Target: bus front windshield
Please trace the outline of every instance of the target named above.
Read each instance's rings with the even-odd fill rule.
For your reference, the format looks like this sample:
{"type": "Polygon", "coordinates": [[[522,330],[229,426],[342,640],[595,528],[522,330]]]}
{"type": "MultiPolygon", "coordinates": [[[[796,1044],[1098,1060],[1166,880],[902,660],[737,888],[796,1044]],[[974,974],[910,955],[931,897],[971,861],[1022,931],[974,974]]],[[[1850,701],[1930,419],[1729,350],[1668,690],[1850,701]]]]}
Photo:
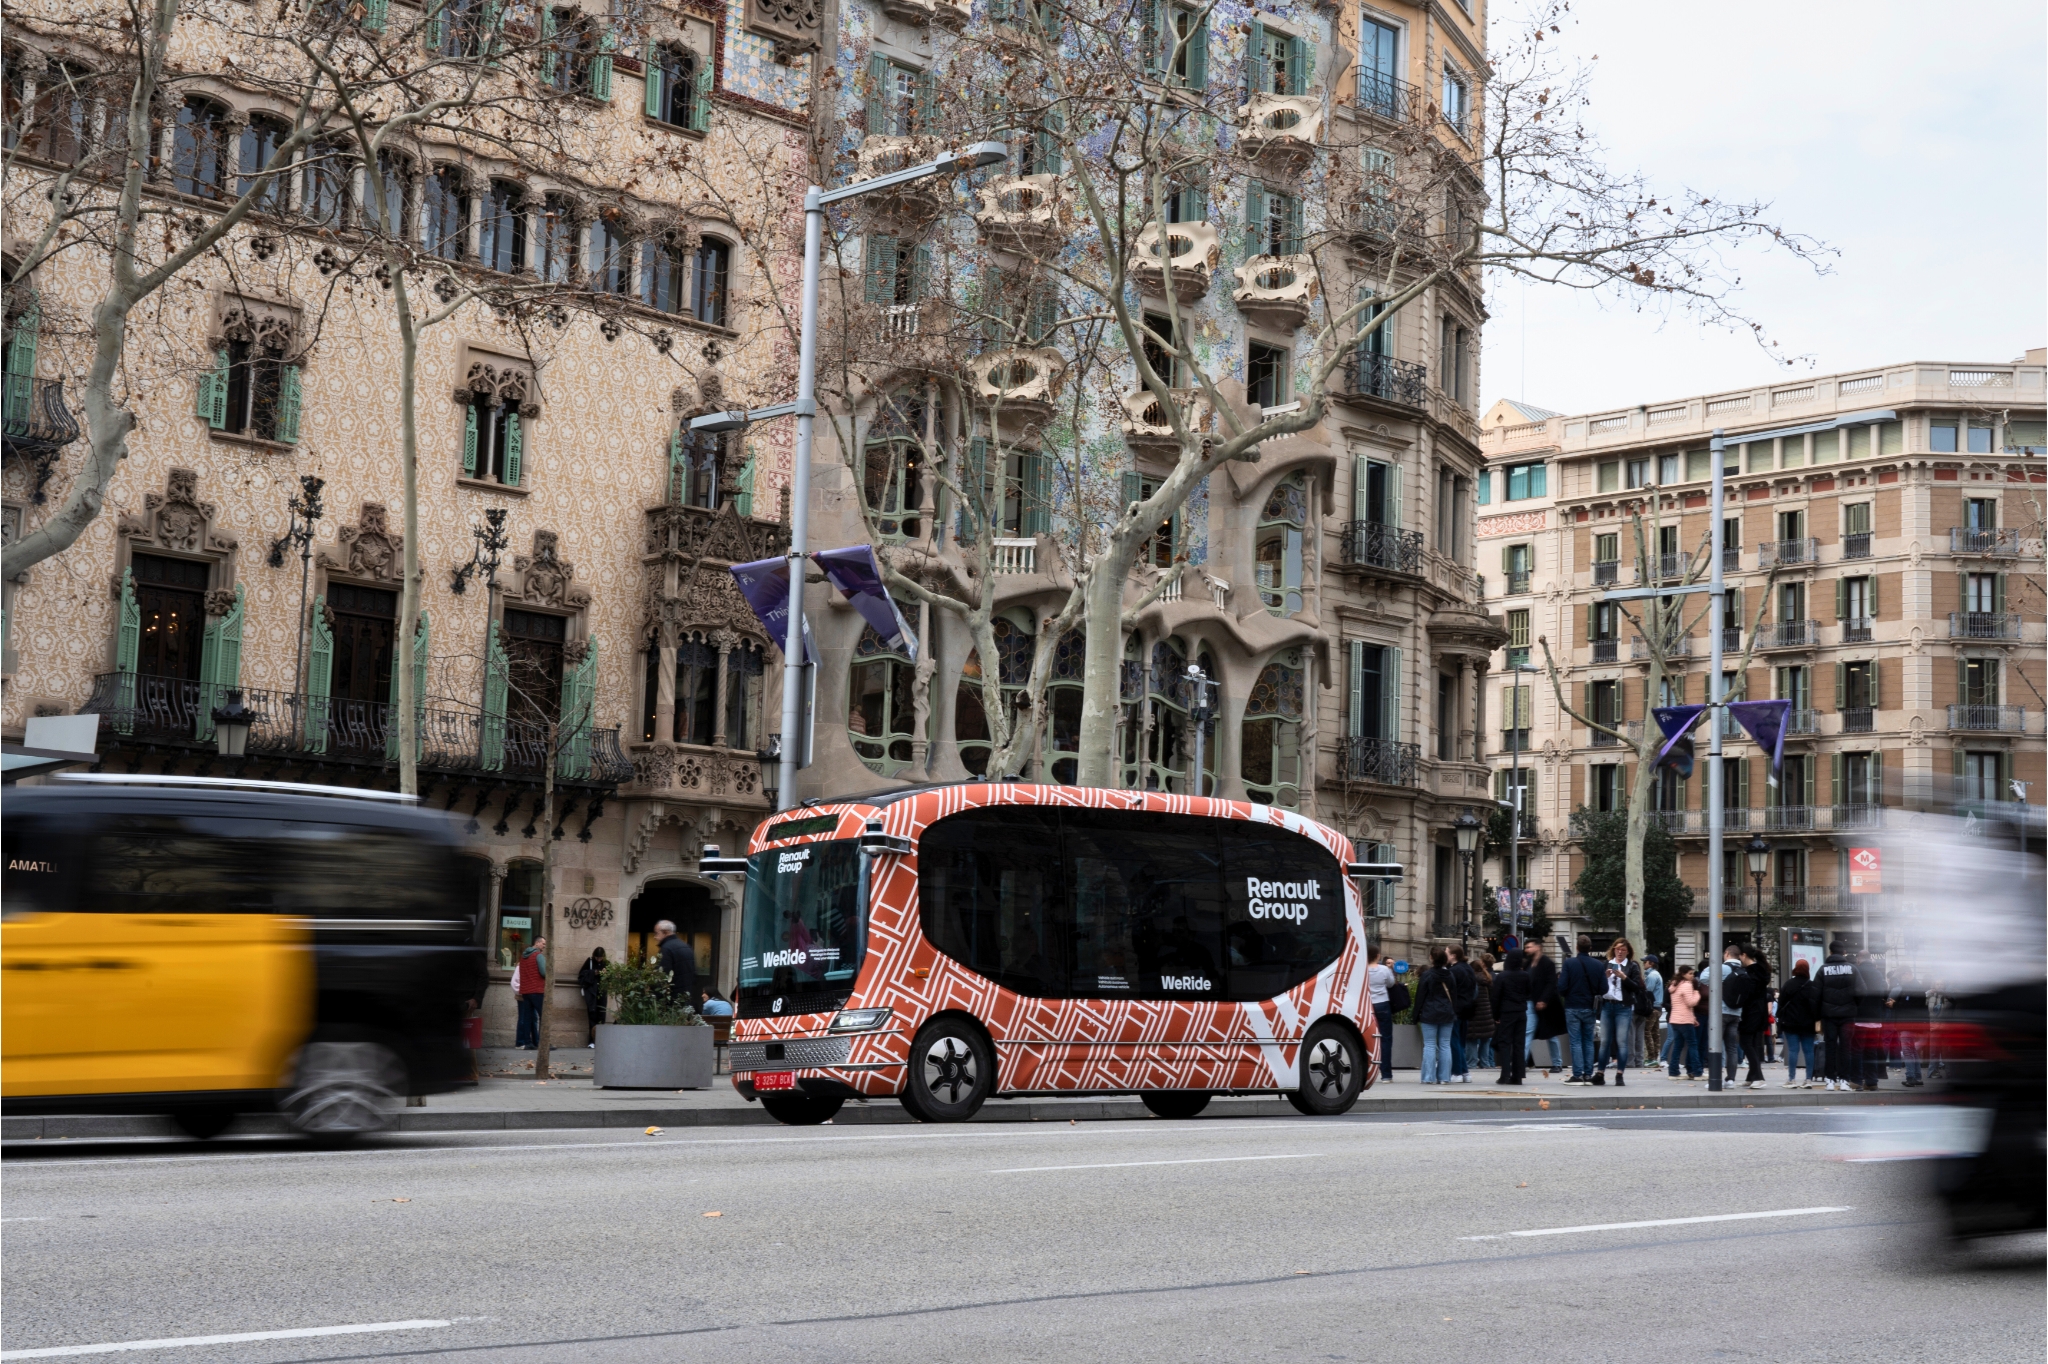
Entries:
{"type": "Polygon", "coordinates": [[[800,999],[807,1008],[832,1007],[812,999],[830,993],[843,998],[852,989],[865,949],[859,901],[859,853],[857,841],[847,840],[768,849],[750,856],[743,916],[738,984],[741,999],[776,997],[788,1000],[782,1012],[797,1012],[800,999]]]}

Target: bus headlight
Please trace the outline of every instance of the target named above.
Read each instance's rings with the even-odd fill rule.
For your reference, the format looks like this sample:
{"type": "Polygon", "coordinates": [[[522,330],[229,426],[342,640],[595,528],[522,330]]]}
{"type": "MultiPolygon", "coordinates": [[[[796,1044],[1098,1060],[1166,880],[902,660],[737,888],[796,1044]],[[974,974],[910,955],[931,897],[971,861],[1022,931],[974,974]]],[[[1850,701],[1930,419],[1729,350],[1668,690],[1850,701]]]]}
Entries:
{"type": "Polygon", "coordinates": [[[892,1009],[887,1007],[846,1010],[837,1011],[827,1030],[832,1033],[849,1033],[873,1030],[882,1027],[892,1015],[892,1009]]]}

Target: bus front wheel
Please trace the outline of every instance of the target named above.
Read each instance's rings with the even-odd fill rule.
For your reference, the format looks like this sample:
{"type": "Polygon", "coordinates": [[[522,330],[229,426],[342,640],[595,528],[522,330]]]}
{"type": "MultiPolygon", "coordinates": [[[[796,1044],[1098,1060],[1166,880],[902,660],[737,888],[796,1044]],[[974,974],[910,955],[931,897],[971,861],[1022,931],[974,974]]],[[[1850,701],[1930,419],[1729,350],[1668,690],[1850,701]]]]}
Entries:
{"type": "Polygon", "coordinates": [[[1155,1116],[1168,1119],[1189,1119],[1198,1115],[1208,1106],[1211,1097],[1208,1093],[1199,1091],[1153,1091],[1140,1094],[1142,1104],[1155,1116]]]}
{"type": "Polygon", "coordinates": [[[788,1125],[818,1125],[832,1119],[844,1104],[844,1098],[795,1094],[791,1095],[760,1095],[760,1100],[765,1111],[778,1122],[788,1125]]]}
{"type": "Polygon", "coordinates": [[[1298,1088],[1287,1093],[1288,1100],[1300,1113],[1312,1116],[1336,1116],[1352,1108],[1362,1090],[1365,1064],[1354,1035],[1336,1025],[1323,1023],[1310,1030],[1300,1054],[1300,1082],[1298,1088]]]}
{"type": "Polygon", "coordinates": [[[971,1119],[994,1089],[995,1065],[984,1038],[974,1028],[959,1018],[940,1018],[923,1028],[912,1043],[908,1081],[900,1100],[913,1117],[923,1122],[959,1122],[971,1119]]]}

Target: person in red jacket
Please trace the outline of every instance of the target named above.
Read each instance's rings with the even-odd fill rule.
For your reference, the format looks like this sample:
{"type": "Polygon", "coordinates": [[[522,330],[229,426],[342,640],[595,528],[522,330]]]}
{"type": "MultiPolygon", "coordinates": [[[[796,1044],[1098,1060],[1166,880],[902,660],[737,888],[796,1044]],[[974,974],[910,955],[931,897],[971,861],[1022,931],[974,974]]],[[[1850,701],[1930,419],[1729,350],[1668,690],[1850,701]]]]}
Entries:
{"type": "Polygon", "coordinates": [[[516,963],[511,986],[518,1001],[518,1019],[515,1046],[524,1049],[537,1049],[544,996],[547,966],[545,938],[538,938],[516,963]]]}

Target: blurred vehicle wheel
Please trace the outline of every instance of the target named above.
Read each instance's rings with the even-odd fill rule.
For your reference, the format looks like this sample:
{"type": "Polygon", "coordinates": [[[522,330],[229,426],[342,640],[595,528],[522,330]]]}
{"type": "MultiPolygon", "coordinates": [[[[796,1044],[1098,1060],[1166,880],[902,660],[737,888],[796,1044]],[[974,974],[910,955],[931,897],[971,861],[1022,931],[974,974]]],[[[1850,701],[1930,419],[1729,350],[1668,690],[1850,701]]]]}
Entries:
{"type": "Polygon", "coordinates": [[[233,1107],[204,1105],[179,1108],[171,1114],[173,1122],[186,1135],[198,1140],[207,1140],[219,1135],[229,1127],[237,1115],[233,1107]]]}
{"type": "Polygon", "coordinates": [[[1211,1097],[1209,1093],[1200,1091],[1153,1091],[1140,1094],[1142,1104],[1156,1116],[1169,1119],[1190,1119],[1200,1114],[1208,1105],[1211,1097]]]}
{"type": "Polygon", "coordinates": [[[282,1105],[287,1122],[294,1131],[312,1137],[342,1140],[391,1128],[407,1090],[405,1067],[395,1052],[380,1043],[368,1041],[315,1040],[302,1050],[292,1090],[282,1105]]]}

